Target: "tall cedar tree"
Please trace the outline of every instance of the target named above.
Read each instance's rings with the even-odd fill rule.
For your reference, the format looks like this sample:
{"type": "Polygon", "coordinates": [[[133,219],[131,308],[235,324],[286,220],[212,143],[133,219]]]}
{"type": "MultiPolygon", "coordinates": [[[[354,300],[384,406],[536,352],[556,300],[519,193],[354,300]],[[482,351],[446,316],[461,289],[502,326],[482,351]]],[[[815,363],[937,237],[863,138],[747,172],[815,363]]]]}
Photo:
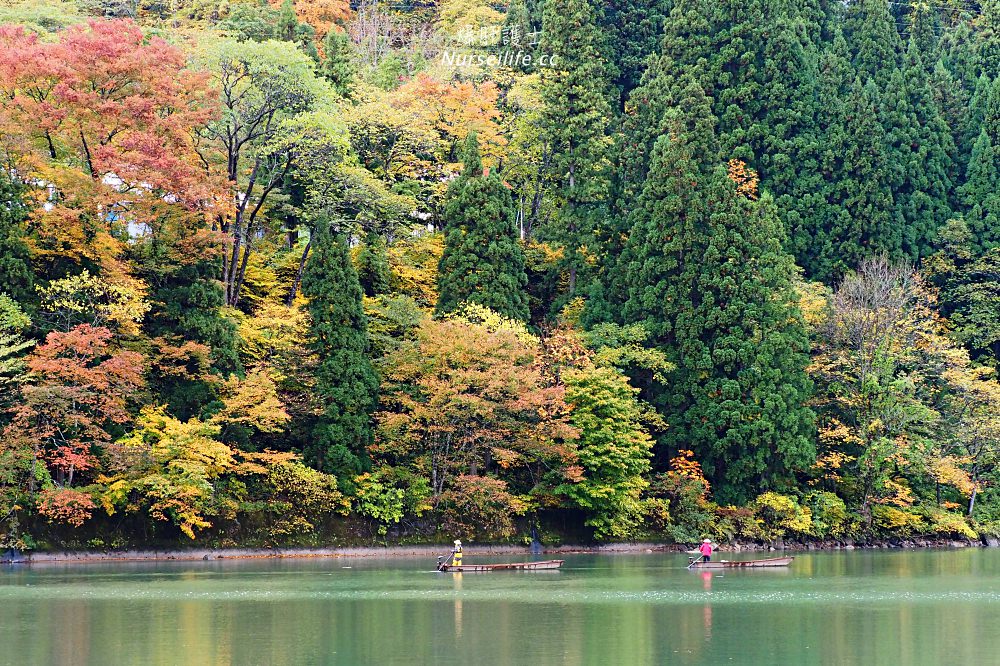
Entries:
{"type": "Polygon", "coordinates": [[[524,254],[517,240],[516,208],[509,190],[495,172],[485,175],[475,133],[470,133],[463,153],[464,171],[449,187],[444,215],[445,225],[445,246],[438,270],[439,296],[436,309],[440,314],[454,311],[464,302],[478,303],[512,319],[527,321],[529,315],[524,254]]]}
{"type": "Polygon", "coordinates": [[[976,41],[975,56],[979,71],[991,79],[1000,78],[1000,0],[987,0],[982,3],[980,19],[978,25],[980,32],[976,41]]]}
{"type": "Polygon", "coordinates": [[[30,252],[24,240],[24,223],[29,212],[23,198],[23,187],[8,177],[4,170],[0,170],[0,293],[5,293],[23,306],[33,298],[33,275],[30,264],[30,252]]]}
{"type": "Polygon", "coordinates": [[[1000,77],[990,87],[990,91],[983,109],[983,118],[980,133],[973,147],[962,192],[962,197],[969,226],[974,236],[975,247],[979,251],[1000,246],[1000,193],[996,187],[1000,179],[1000,77]]]}
{"type": "Polygon", "coordinates": [[[935,104],[942,121],[950,134],[950,140],[952,147],[952,190],[949,197],[949,205],[954,211],[959,209],[958,188],[964,180],[964,175],[974,138],[970,129],[970,95],[964,88],[960,79],[947,68],[942,60],[938,60],[935,65],[931,74],[930,84],[935,104]]]}
{"type": "Polygon", "coordinates": [[[390,293],[390,283],[391,273],[385,240],[377,232],[369,232],[364,243],[359,250],[357,258],[357,269],[359,281],[366,296],[372,297],[390,293]]]}
{"type": "Polygon", "coordinates": [[[555,61],[556,66],[544,68],[541,73],[542,101],[540,140],[550,155],[548,172],[558,188],[555,193],[561,205],[558,215],[539,234],[540,239],[550,241],[562,248],[564,265],[568,275],[568,296],[574,295],[579,274],[586,266],[586,249],[592,245],[592,232],[608,190],[610,138],[606,135],[613,115],[609,99],[609,67],[606,61],[605,41],[599,27],[599,5],[592,0],[547,0],[544,6],[541,51],[555,61]]]}
{"type": "Polygon", "coordinates": [[[362,290],[345,240],[334,235],[328,221],[319,221],[313,240],[313,250],[303,275],[302,292],[309,301],[311,347],[320,359],[315,373],[317,396],[324,409],[314,429],[313,439],[304,452],[308,461],[323,471],[337,474],[342,484],[349,483],[349,479],[369,466],[367,447],[373,442],[372,414],[376,405],[379,382],[368,355],[369,343],[366,318],[362,304],[362,290]]]}
{"type": "Polygon", "coordinates": [[[949,133],[934,101],[929,78],[912,38],[907,52],[905,69],[892,72],[880,105],[881,121],[886,132],[889,181],[894,203],[891,226],[900,230],[902,254],[914,260],[927,255],[938,228],[951,218],[949,199],[953,184],[954,168],[952,158],[954,147],[949,133]]]}
{"type": "Polygon", "coordinates": [[[537,45],[533,45],[531,35],[533,33],[531,13],[526,0],[510,0],[502,28],[502,33],[508,41],[507,49],[513,52],[531,56],[530,58],[518,58],[512,66],[516,70],[523,73],[531,73],[535,71],[535,63],[538,57],[535,53],[537,45]]]}
{"type": "Polygon", "coordinates": [[[891,225],[893,202],[889,182],[885,132],[879,121],[878,110],[881,99],[880,92],[872,80],[864,85],[860,78],[856,78],[847,95],[845,107],[844,143],[839,177],[831,183],[828,201],[841,205],[844,212],[837,217],[838,226],[830,229],[831,245],[835,253],[825,274],[833,278],[841,276],[863,257],[882,252],[895,256],[900,255],[902,243],[902,229],[891,225]]]}
{"type": "MultiPolygon", "coordinates": [[[[157,256],[160,250],[153,244],[143,256],[147,263],[143,265],[154,286],[152,293],[153,308],[144,320],[144,329],[152,338],[161,337],[179,344],[189,341],[209,346],[212,373],[222,376],[243,372],[238,353],[238,339],[235,321],[223,314],[224,294],[218,278],[218,261],[206,259],[179,266],[170,264],[170,257],[157,256]],[[164,262],[157,268],[153,267],[156,260],[164,262]]],[[[157,374],[154,368],[148,380],[169,406],[171,413],[182,419],[209,416],[221,407],[218,397],[218,382],[195,372],[157,374]]]]}
{"type": "Polygon", "coordinates": [[[826,48],[820,59],[818,70],[816,120],[818,131],[815,157],[821,178],[819,185],[820,195],[814,214],[800,217],[789,228],[791,235],[791,247],[807,275],[817,279],[830,279],[841,268],[841,246],[836,240],[853,225],[844,207],[839,188],[842,179],[846,177],[844,156],[848,140],[846,98],[851,79],[848,47],[842,35],[837,32],[831,45],[826,48]]]}
{"type": "Polygon", "coordinates": [[[822,175],[818,164],[823,126],[817,123],[817,77],[820,41],[827,10],[820,3],[779,0],[726,1],[702,0],[679,0],[666,20],[661,54],[652,60],[640,87],[633,92],[623,124],[626,139],[620,152],[623,164],[615,181],[617,210],[630,209],[639,187],[648,167],[652,144],[660,133],[664,105],[671,106],[673,80],[682,72],[691,74],[714,99],[713,111],[719,119],[719,140],[723,157],[742,159],[759,173],[763,186],[777,198],[787,228],[798,231],[792,239],[797,251],[812,243],[809,230],[822,226],[827,214],[821,192],[822,175]]]}
{"type": "Polygon", "coordinates": [[[895,20],[890,11],[890,5],[884,0],[856,0],[847,5],[844,23],[844,32],[851,50],[854,68],[863,81],[874,78],[880,86],[885,85],[891,73],[901,66],[902,47],[895,20]]]}
{"type": "Polygon", "coordinates": [[[610,58],[618,70],[614,82],[620,94],[620,98],[623,102],[632,90],[638,86],[650,56],[658,52],[664,22],[672,5],[672,0],[614,0],[608,4],[604,22],[611,45],[610,58]]]}
{"type": "Polygon", "coordinates": [[[354,86],[356,72],[350,40],[346,32],[335,29],[331,29],[324,40],[324,58],[320,70],[322,74],[330,83],[336,92],[345,97],[350,97],[354,86]]]}
{"type": "Polygon", "coordinates": [[[631,288],[624,308],[627,321],[642,321],[678,367],[657,401],[670,426],[664,440],[670,450],[695,449],[721,500],[745,500],[753,494],[787,480],[793,470],[808,465],[815,455],[811,411],[804,406],[812,387],[804,371],[808,361],[808,340],[792,291],[794,264],[782,247],[783,231],[772,200],[767,194],[757,204],[740,195],[724,169],[701,158],[712,154],[715,141],[709,103],[699,84],[689,77],[669,132],[657,141],[648,178],[634,215],[633,232],[628,245],[627,281],[631,288]]]}

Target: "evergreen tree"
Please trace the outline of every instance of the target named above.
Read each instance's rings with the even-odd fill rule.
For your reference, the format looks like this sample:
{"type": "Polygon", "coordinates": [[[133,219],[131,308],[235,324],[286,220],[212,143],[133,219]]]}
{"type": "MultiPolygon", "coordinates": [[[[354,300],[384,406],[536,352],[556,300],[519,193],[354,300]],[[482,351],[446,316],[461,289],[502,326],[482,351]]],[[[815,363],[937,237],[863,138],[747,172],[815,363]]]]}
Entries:
{"type": "Polygon", "coordinates": [[[707,197],[701,196],[696,188],[704,173],[711,171],[712,155],[717,154],[716,123],[709,100],[693,77],[688,74],[678,84],[684,87],[678,98],[678,105],[669,112],[663,134],[656,141],[649,175],[629,220],[631,230],[622,257],[622,290],[624,297],[623,313],[625,322],[643,322],[655,341],[662,346],[670,344],[672,337],[671,308],[682,299],[691,297],[682,281],[682,276],[690,271],[688,263],[698,262],[706,249],[708,208],[707,197]]]}
{"type": "Polygon", "coordinates": [[[28,210],[23,197],[23,187],[8,176],[4,171],[0,169],[0,293],[5,293],[23,306],[33,300],[33,274],[30,263],[30,252],[24,240],[24,223],[27,218],[28,210]]]}
{"type": "Polygon", "coordinates": [[[391,271],[387,254],[385,242],[381,235],[375,232],[369,232],[364,243],[359,250],[357,258],[357,269],[359,281],[366,296],[372,297],[389,293],[391,271]]]}
{"type": "Polygon", "coordinates": [[[851,50],[854,68],[863,81],[873,77],[880,85],[884,85],[893,71],[900,69],[902,48],[895,21],[885,0],[856,0],[847,5],[844,23],[844,33],[851,50]]]}
{"type": "Polygon", "coordinates": [[[321,72],[325,78],[329,81],[336,92],[345,97],[350,97],[354,84],[356,73],[350,39],[346,32],[331,28],[324,41],[324,50],[325,58],[322,63],[321,72]]]}
{"type": "Polygon", "coordinates": [[[940,15],[929,6],[923,3],[914,3],[907,18],[909,37],[908,50],[913,48],[919,56],[928,75],[932,72],[934,67],[940,56],[938,35],[941,29],[940,15]]]}
{"type": "Polygon", "coordinates": [[[846,101],[851,79],[848,47],[841,33],[837,32],[832,43],[823,53],[818,68],[816,116],[817,133],[815,157],[821,178],[818,187],[820,194],[813,214],[802,216],[789,226],[791,236],[790,245],[799,263],[810,277],[827,280],[836,273],[840,252],[836,239],[852,225],[840,197],[840,186],[844,173],[844,156],[848,141],[846,101]]]}
{"type": "Polygon", "coordinates": [[[981,128],[987,135],[991,143],[994,148],[1000,147],[1000,77],[993,79],[983,110],[983,116],[981,128]]]}
{"type": "Polygon", "coordinates": [[[979,250],[1000,246],[1000,191],[996,188],[1000,178],[1000,156],[997,148],[1000,144],[1000,77],[991,86],[987,100],[983,107],[983,119],[979,136],[973,148],[966,173],[966,182],[962,188],[962,201],[967,211],[966,218],[979,250]]]}
{"type": "Polygon", "coordinates": [[[996,151],[984,128],[974,147],[967,171],[967,181],[963,189],[963,198],[968,211],[966,217],[975,240],[975,248],[979,250],[997,246],[1000,241],[1000,197],[997,192],[996,183],[1000,181],[1000,171],[996,151]]]}
{"type": "Polygon", "coordinates": [[[985,0],[982,4],[980,17],[977,22],[979,30],[976,41],[975,54],[978,71],[992,80],[1000,76],[1000,0],[985,0]]]}
{"type": "MultiPolygon", "coordinates": [[[[673,131],[657,140],[650,172],[635,212],[633,235],[629,240],[629,283],[633,286],[624,310],[628,321],[643,321],[677,366],[657,402],[671,426],[664,439],[670,449],[693,448],[713,482],[720,501],[741,500],[787,479],[794,469],[810,464],[814,454],[811,432],[812,414],[805,406],[811,387],[804,370],[808,361],[808,341],[792,292],[793,261],[782,249],[783,232],[772,200],[767,194],[756,204],[738,193],[724,168],[703,164],[699,159],[714,142],[709,121],[691,116],[708,114],[707,99],[673,116],[673,131]]],[[[692,101],[696,100],[701,88],[691,80],[692,101]]]]}
{"type": "MultiPolygon", "coordinates": [[[[244,372],[239,356],[236,322],[223,314],[224,292],[218,279],[219,267],[216,260],[200,260],[178,266],[166,255],[161,254],[164,249],[155,242],[145,250],[144,262],[139,263],[147,269],[146,279],[155,286],[150,294],[153,307],[144,320],[144,330],[152,338],[161,338],[169,344],[181,345],[185,340],[200,343],[209,347],[210,372],[223,377],[244,372]]],[[[160,399],[166,402],[171,413],[184,420],[194,417],[207,417],[219,409],[218,383],[203,376],[198,372],[159,374],[155,367],[151,371],[150,382],[160,399]]]]}
{"type": "MultiPolygon", "coordinates": [[[[758,72],[755,83],[757,93],[748,96],[756,102],[747,104],[742,126],[723,117],[722,126],[732,141],[744,142],[752,152],[744,159],[759,173],[762,187],[775,196],[786,230],[813,228],[823,225],[826,215],[822,193],[822,174],[819,167],[822,127],[817,122],[819,52],[809,36],[808,23],[799,13],[796,4],[769,0],[765,4],[765,16],[757,31],[765,31],[759,38],[758,72]]],[[[739,148],[734,145],[724,154],[739,155],[739,148]]],[[[790,246],[793,250],[798,244],[789,237],[790,246]]]]}
{"type": "Polygon", "coordinates": [[[321,470],[337,474],[342,484],[350,484],[350,477],[368,468],[368,447],[373,441],[371,417],[377,402],[378,380],[368,355],[367,321],[362,305],[362,291],[345,240],[334,235],[328,222],[322,220],[317,226],[313,243],[313,251],[302,278],[302,292],[309,300],[311,346],[321,360],[315,373],[318,398],[324,409],[314,429],[313,439],[304,452],[307,459],[321,470]]]}
{"type": "Polygon", "coordinates": [[[563,249],[563,266],[568,275],[567,297],[574,294],[579,273],[586,268],[585,249],[593,244],[593,227],[601,216],[601,204],[606,202],[610,166],[608,154],[611,143],[607,134],[612,115],[609,99],[609,67],[605,60],[604,41],[599,28],[599,15],[592,0],[548,0],[544,7],[541,52],[556,60],[557,66],[542,69],[542,105],[539,139],[551,154],[549,173],[556,184],[559,210],[553,221],[540,230],[539,239],[551,241],[563,249]]]}
{"type": "Polygon", "coordinates": [[[930,84],[936,108],[950,135],[953,148],[953,186],[949,202],[951,208],[957,209],[957,188],[964,179],[968,157],[971,153],[971,140],[966,140],[966,135],[971,133],[969,129],[970,119],[969,109],[970,97],[958,79],[948,69],[940,59],[935,65],[931,77],[930,84]]]}
{"type": "Polygon", "coordinates": [[[297,34],[297,30],[299,23],[295,12],[293,0],[284,0],[279,9],[275,30],[277,39],[283,41],[296,41],[297,34]]]}
{"type": "Polygon", "coordinates": [[[902,226],[892,224],[893,203],[887,161],[885,132],[879,121],[880,94],[873,80],[865,84],[856,78],[848,94],[845,106],[844,150],[838,178],[831,184],[828,201],[842,206],[844,213],[837,218],[838,225],[829,231],[834,253],[828,275],[835,277],[854,267],[862,257],[884,252],[897,258],[902,252],[902,226]]]}
{"type": "Polygon", "coordinates": [[[637,87],[646,68],[649,57],[658,51],[664,20],[671,10],[672,0],[615,0],[610,3],[606,12],[606,25],[612,47],[611,60],[617,67],[617,75],[614,82],[618,89],[623,102],[633,89],[637,87]]]}
{"type": "Polygon", "coordinates": [[[519,57],[513,65],[514,69],[523,73],[531,73],[535,71],[537,54],[529,36],[533,33],[531,13],[525,0],[511,0],[507,10],[502,28],[502,33],[507,41],[507,48],[515,54],[519,53],[531,57],[526,61],[519,57]]]}
{"type": "Polygon", "coordinates": [[[510,192],[496,173],[484,175],[476,135],[472,132],[467,140],[463,156],[464,166],[463,173],[449,188],[444,214],[445,226],[445,246],[438,270],[439,296],[436,309],[440,314],[454,311],[464,302],[478,303],[512,319],[527,321],[529,315],[526,291],[527,282],[524,254],[517,240],[516,209],[510,192]]]}
{"type": "Polygon", "coordinates": [[[916,41],[911,39],[906,58],[906,68],[892,73],[879,108],[887,142],[887,164],[890,188],[894,203],[891,226],[894,236],[899,235],[903,254],[915,260],[928,253],[938,227],[952,217],[948,199],[953,187],[954,169],[952,157],[954,150],[950,135],[935,105],[929,79],[916,46],[916,41]]]}

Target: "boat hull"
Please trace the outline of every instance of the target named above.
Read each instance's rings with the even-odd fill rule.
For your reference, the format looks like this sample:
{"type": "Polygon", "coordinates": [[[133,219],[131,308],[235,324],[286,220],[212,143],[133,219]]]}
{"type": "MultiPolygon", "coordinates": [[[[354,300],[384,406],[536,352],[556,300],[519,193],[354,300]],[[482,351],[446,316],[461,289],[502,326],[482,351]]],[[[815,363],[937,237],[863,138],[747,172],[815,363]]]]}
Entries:
{"type": "Polygon", "coordinates": [[[560,568],[565,560],[549,560],[548,561],[490,564],[469,564],[457,565],[443,564],[439,570],[443,572],[485,572],[503,570],[550,570],[560,568]]]}
{"type": "Polygon", "coordinates": [[[691,563],[690,568],[703,569],[751,568],[782,567],[786,567],[790,565],[795,557],[782,557],[780,558],[774,558],[758,560],[734,561],[725,561],[695,562],[691,563]]]}

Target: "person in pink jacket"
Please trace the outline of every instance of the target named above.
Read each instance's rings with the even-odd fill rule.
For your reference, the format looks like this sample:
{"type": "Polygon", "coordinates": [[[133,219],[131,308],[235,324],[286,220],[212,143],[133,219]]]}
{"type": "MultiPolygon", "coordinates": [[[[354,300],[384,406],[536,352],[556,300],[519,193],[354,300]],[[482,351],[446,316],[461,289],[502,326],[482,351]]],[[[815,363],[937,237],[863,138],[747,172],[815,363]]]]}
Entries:
{"type": "Polygon", "coordinates": [[[711,556],[713,551],[713,547],[710,539],[705,539],[699,549],[702,556],[702,561],[707,562],[711,560],[711,556]]]}

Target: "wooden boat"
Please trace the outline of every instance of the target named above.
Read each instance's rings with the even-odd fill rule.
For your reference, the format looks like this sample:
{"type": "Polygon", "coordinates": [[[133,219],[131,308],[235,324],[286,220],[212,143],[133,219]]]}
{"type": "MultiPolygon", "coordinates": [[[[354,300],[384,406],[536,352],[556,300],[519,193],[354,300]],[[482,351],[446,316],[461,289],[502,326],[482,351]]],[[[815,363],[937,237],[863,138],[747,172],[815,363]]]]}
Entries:
{"type": "Polygon", "coordinates": [[[780,567],[786,567],[790,565],[795,557],[780,557],[774,558],[756,560],[734,561],[717,560],[708,562],[698,561],[692,557],[688,567],[694,569],[710,569],[743,568],[780,567]]]}
{"type": "Polygon", "coordinates": [[[443,563],[439,565],[438,570],[444,572],[485,572],[501,570],[551,570],[560,568],[565,560],[547,560],[545,561],[510,563],[488,564],[469,564],[455,565],[443,563]]]}

